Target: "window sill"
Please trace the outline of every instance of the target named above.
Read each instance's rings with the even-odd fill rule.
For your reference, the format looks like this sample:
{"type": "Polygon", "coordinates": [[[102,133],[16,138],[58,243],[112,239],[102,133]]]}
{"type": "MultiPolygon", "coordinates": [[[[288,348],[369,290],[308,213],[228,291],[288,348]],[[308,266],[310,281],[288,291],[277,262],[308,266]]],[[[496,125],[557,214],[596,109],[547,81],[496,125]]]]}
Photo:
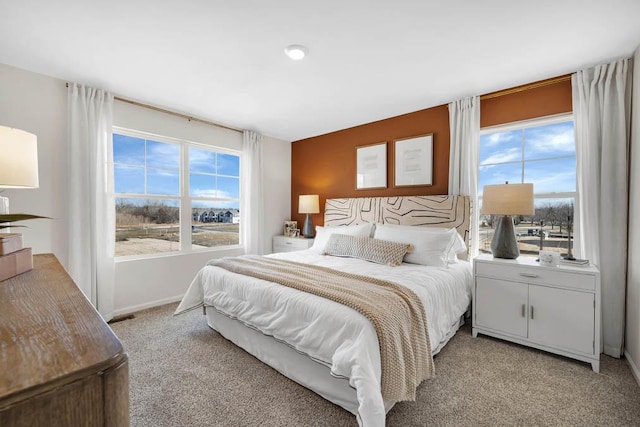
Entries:
{"type": "Polygon", "coordinates": [[[161,252],[152,254],[148,254],[130,255],[115,257],[114,262],[116,263],[154,259],[163,258],[204,254],[213,254],[221,252],[244,252],[243,246],[239,244],[240,245],[223,246],[219,247],[203,248],[194,250],[184,251],[161,252]]]}

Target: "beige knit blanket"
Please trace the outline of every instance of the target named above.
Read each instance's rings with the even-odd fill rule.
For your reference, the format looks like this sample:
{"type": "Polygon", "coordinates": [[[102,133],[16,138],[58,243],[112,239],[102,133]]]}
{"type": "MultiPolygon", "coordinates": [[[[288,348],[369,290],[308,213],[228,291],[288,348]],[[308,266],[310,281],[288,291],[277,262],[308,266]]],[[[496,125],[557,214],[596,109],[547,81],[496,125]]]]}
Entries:
{"type": "Polygon", "coordinates": [[[434,368],[424,306],[415,293],[406,287],[390,282],[369,277],[352,274],[323,267],[264,257],[247,255],[238,257],[212,260],[209,264],[237,273],[273,282],[322,297],[345,305],[361,313],[373,324],[378,336],[381,359],[381,390],[383,398],[390,401],[415,400],[416,387],[424,380],[433,376],[434,368]]]}

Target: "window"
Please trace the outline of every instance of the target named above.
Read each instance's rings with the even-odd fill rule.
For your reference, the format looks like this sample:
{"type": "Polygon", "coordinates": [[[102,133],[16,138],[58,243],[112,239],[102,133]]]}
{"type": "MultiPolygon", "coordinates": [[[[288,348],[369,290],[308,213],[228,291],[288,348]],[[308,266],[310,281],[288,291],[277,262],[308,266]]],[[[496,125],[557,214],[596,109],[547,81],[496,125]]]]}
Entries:
{"type": "MultiPolygon", "coordinates": [[[[534,183],[534,195],[535,215],[524,217],[514,217],[515,227],[520,251],[522,255],[537,256],[541,243],[545,250],[552,250],[567,253],[569,229],[573,223],[576,188],[576,161],[573,117],[569,115],[517,123],[483,130],[480,135],[478,192],[480,206],[482,202],[482,190],[485,185],[511,183],[534,183]]],[[[480,252],[490,252],[490,244],[493,236],[494,218],[490,216],[480,215],[480,252]]]]}
{"type": "Polygon", "coordinates": [[[240,160],[239,153],[208,146],[121,129],[113,129],[113,152],[116,219],[116,256],[138,255],[195,250],[239,244],[240,160]]]}

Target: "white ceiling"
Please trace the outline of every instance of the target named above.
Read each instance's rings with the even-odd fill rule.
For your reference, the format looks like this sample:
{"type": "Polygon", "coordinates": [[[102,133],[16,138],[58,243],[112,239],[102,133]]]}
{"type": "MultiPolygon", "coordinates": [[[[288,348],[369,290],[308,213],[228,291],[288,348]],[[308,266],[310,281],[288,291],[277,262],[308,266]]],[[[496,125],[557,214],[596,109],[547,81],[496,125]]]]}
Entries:
{"type": "Polygon", "coordinates": [[[297,0],[172,0],[113,0],[103,1],[71,0],[0,0],[0,62],[35,72],[110,90],[117,95],[286,140],[297,140],[446,103],[467,96],[485,93],[563,74],[630,55],[640,43],[640,0],[418,0],[414,1],[348,0],[301,1],[297,0]],[[310,54],[304,61],[293,62],[283,54],[284,47],[290,44],[305,44],[310,54]]]}

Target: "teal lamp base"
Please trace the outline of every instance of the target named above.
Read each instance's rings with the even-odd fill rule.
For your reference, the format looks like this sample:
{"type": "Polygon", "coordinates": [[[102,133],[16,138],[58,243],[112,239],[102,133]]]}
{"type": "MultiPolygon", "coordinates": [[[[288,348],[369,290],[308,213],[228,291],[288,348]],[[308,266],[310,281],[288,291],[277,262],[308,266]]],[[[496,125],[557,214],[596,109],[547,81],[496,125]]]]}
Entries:
{"type": "Polygon", "coordinates": [[[513,221],[510,216],[506,215],[499,219],[492,241],[491,246],[492,253],[494,258],[514,259],[518,258],[520,254],[516,239],[513,221]]]}
{"type": "Polygon", "coordinates": [[[302,232],[302,236],[305,238],[313,238],[314,236],[314,229],[310,214],[307,213],[306,216],[302,232]]]}

